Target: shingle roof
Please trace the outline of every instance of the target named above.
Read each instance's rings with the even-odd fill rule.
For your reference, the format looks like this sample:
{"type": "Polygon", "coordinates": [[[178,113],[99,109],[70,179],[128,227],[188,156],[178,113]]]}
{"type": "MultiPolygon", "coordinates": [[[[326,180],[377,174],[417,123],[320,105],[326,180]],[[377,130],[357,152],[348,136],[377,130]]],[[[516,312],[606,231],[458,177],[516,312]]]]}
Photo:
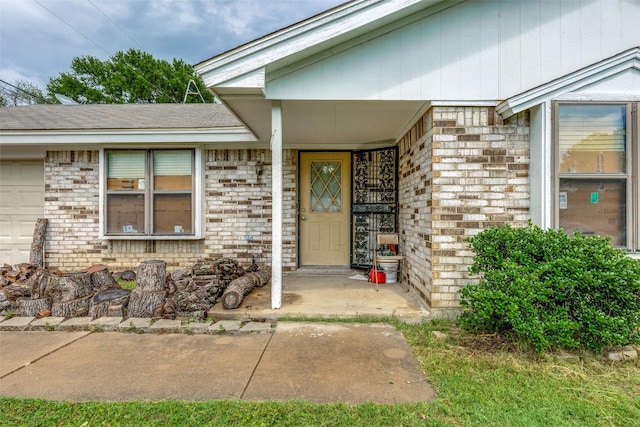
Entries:
{"type": "Polygon", "coordinates": [[[9,107],[0,108],[0,130],[104,130],[127,129],[131,130],[142,129],[203,129],[238,127],[243,127],[242,123],[224,106],[220,104],[197,104],[94,104],[72,105],[36,105],[9,107]]]}

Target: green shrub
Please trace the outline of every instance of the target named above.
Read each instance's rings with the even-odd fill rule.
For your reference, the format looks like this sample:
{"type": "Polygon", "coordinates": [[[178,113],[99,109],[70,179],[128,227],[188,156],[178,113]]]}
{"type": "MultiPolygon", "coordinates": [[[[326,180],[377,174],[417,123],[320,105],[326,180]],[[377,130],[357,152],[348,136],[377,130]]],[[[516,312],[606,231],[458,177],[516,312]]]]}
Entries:
{"type": "Polygon", "coordinates": [[[598,351],[608,348],[640,342],[640,261],[629,258],[624,251],[610,247],[608,237],[582,235],[577,233],[572,236],[561,230],[547,230],[531,225],[525,228],[516,228],[507,225],[485,230],[468,241],[475,254],[471,273],[479,276],[481,282],[461,289],[461,304],[465,310],[458,319],[462,328],[475,333],[496,333],[511,334],[515,339],[527,341],[538,351],[554,347],[585,348],[598,351]]]}

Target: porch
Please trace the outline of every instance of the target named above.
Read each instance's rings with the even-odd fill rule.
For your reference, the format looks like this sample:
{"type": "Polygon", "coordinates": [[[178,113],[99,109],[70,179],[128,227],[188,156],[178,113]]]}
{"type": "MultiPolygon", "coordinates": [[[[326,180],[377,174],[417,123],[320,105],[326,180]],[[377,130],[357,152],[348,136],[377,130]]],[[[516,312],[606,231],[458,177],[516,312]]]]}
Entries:
{"type": "Polygon", "coordinates": [[[209,312],[209,316],[214,319],[270,319],[286,317],[307,318],[335,318],[346,319],[360,316],[369,317],[394,317],[409,323],[417,323],[431,318],[430,308],[422,301],[400,283],[390,283],[380,284],[376,292],[376,284],[353,277],[364,276],[364,271],[345,268],[315,268],[307,267],[283,274],[282,305],[280,309],[271,309],[271,282],[263,287],[254,289],[243,301],[237,309],[225,310],[221,303],[214,306],[209,312]]]}

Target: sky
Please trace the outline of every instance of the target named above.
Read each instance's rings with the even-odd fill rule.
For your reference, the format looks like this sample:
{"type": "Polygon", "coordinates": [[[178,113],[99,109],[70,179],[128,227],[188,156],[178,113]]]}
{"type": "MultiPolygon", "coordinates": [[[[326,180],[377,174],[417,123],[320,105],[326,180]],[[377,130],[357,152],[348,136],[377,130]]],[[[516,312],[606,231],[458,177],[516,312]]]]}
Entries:
{"type": "Polygon", "coordinates": [[[92,56],[105,60],[117,52],[135,48],[151,54],[157,59],[171,60],[177,58],[193,65],[216,55],[346,2],[346,0],[0,0],[0,79],[13,84],[18,80],[26,80],[43,89],[50,78],[69,71],[72,58],[82,56],[92,56]]]}

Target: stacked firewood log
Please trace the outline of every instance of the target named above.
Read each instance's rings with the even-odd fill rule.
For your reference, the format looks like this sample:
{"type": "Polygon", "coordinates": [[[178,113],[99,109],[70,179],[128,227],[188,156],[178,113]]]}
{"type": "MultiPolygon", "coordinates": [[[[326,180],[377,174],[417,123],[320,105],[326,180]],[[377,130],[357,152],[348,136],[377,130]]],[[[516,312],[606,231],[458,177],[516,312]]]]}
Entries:
{"type": "Polygon", "coordinates": [[[34,316],[41,317],[49,315],[63,317],[74,317],[90,315],[91,299],[95,293],[107,289],[120,288],[117,284],[105,266],[95,266],[87,271],[63,274],[59,272],[51,272],[32,264],[19,264],[12,266],[6,265],[0,269],[0,313],[14,312],[20,316],[34,316]]]}
{"type": "Polygon", "coordinates": [[[271,268],[268,266],[264,266],[260,267],[257,266],[251,271],[240,277],[232,281],[226,288],[222,296],[223,305],[225,309],[234,309],[238,307],[245,296],[251,292],[256,287],[261,287],[268,283],[271,277],[271,268]]]}
{"type": "Polygon", "coordinates": [[[121,288],[106,266],[98,265],[82,272],[69,273],[51,272],[32,264],[6,265],[0,269],[0,315],[12,312],[19,316],[94,317],[110,316],[123,317],[147,317],[173,319],[205,319],[208,311],[221,299],[226,309],[238,308],[243,298],[254,288],[262,286],[270,281],[271,271],[269,266],[252,265],[245,270],[236,260],[228,258],[214,259],[206,258],[199,260],[190,267],[167,274],[165,262],[160,260],[143,261],[135,274],[136,284],[134,291],[121,288]]]}
{"type": "Polygon", "coordinates": [[[0,268],[0,314],[4,315],[9,312],[15,312],[18,300],[25,299],[30,299],[34,294],[34,298],[40,298],[40,294],[44,292],[48,275],[47,271],[35,265],[24,263],[25,264],[10,265],[6,264],[0,268]]]}
{"type": "Polygon", "coordinates": [[[213,307],[218,300],[229,283],[245,274],[245,270],[239,265],[237,261],[229,258],[213,259],[207,258],[198,260],[194,265],[189,268],[178,270],[172,273],[169,288],[169,293],[164,303],[154,313],[154,317],[161,317],[171,319],[179,318],[202,319],[206,317],[207,311],[213,307]]]}

